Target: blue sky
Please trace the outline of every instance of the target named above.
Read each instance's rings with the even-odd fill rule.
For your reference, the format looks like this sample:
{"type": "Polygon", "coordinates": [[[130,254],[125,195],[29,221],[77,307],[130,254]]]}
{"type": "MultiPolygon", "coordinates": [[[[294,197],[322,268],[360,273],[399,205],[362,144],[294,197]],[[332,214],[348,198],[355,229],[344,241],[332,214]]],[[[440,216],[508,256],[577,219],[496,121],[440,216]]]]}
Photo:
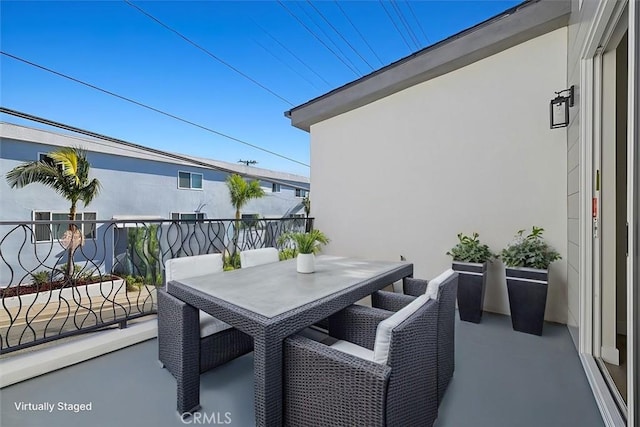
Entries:
{"type": "MultiPolygon", "coordinates": [[[[283,112],[499,13],[519,3],[515,1],[299,1],[295,2],[261,1],[198,1],[194,2],[136,1],[132,3],[276,94],[272,94],[219,62],[123,1],[4,1],[0,3],[1,51],[10,54],[304,163],[309,165],[309,134],[292,127],[283,112]],[[322,43],[304,27],[298,20],[313,31],[322,43]]],[[[164,150],[234,162],[240,159],[259,161],[257,166],[309,176],[309,167],[268,154],[76,83],[3,55],[0,59],[0,101],[2,106],[132,142],[164,150]]],[[[1,115],[0,120],[39,127],[7,115],[1,115]]]]}

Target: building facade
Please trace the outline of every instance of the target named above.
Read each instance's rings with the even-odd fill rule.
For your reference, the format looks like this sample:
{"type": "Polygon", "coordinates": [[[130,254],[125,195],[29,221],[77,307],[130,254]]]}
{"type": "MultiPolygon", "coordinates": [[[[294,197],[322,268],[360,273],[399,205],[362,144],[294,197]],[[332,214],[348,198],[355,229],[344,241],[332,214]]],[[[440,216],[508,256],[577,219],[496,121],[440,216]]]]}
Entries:
{"type": "MultiPolygon", "coordinates": [[[[517,230],[543,226],[546,240],[562,255],[562,260],[551,265],[546,320],[567,324],[607,425],[635,425],[639,422],[638,355],[637,204],[638,84],[638,2],[591,0],[547,1],[527,1],[489,20],[424,49],[364,77],[286,112],[293,125],[310,133],[315,225],[334,239],[326,250],[331,253],[396,260],[401,255],[414,263],[417,277],[433,277],[451,264],[445,253],[456,243],[456,233],[476,233],[496,252],[508,244],[517,230]],[[550,129],[550,101],[561,91],[574,87],[568,127],[550,129]],[[615,370],[624,372],[621,380],[613,380],[615,370]]],[[[490,267],[484,309],[509,315],[503,264],[495,261],[490,267]]]]}
{"type": "MultiPolygon", "coordinates": [[[[234,218],[235,211],[230,202],[225,180],[230,171],[244,176],[248,179],[259,179],[266,197],[250,201],[242,212],[269,218],[278,218],[300,213],[302,197],[309,191],[309,178],[253,167],[185,156],[173,157],[171,153],[159,154],[155,152],[107,141],[35,129],[2,122],[0,126],[0,173],[4,177],[9,170],[24,162],[37,160],[43,155],[58,148],[68,146],[85,148],[91,166],[92,177],[98,178],[102,184],[101,194],[87,207],[79,207],[84,212],[90,212],[91,219],[109,220],[128,217],[174,219],[178,216],[185,219],[194,218],[234,218]]],[[[0,183],[0,196],[3,202],[0,208],[0,220],[15,220],[48,219],[47,211],[52,215],[68,212],[68,202],[53,191],[39,184],[33,184],[24,189],[11,189],[4,178],[0,183]]]]}
{"type": "MultiPolygon", "coordinates": [[[[97,178],[101,184],[101,191],[88,207],[78,203],[75,221],[95,221],[79,225],[85,242],[75,254],[73,260],[89,270],[97,269],[104,273],[123,266],[122,257],[131,243],[127,237],[132,228],[144,229],[147,234],[152,221],[165,220],[163,227],[170,227],[171,222],[184,225],[190,220],[227,220],[207,224],[198,241],[197,236],[183,237],[182,250],[194,244],[209,244],[207,251],[221,252],[228,246],[236,210],[231,204],[226,180],[230,173],[237,173],[249,180],[258,179],[266,196],[248,202],[241,212],[246,217],[276,219],[304,216],[302,201],[309,191],[309,178],[258,168],[162,152],[131,144],[54,132],[1,122],[0,134],[0,220],[0,251],[3,261],[0,265],[0,286],[29,282],[33,273],[65,264],[66,255],[61,243],[68,225],[55,222],[68,220],[69,201],[38,182],[21,189],[11,189],[4,178],[7,172],[22,163],[38,160],[53,150],[63,147],[80,147],[86,150],[91,167],[90,178],[97,178]],[[43,223],[19,227],[18,222],[43,221],[43,223]]],[[[158,230],[159,238],[166,240],[170,237],[158,230]]],[[[192,225],[189,233],[196,233],[192,225]]]]}

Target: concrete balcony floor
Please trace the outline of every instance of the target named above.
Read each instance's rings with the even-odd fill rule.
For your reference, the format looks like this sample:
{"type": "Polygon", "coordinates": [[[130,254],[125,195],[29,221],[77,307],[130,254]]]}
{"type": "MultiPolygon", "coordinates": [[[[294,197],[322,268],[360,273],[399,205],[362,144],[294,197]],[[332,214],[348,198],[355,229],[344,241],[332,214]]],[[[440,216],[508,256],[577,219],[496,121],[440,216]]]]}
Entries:
{"type": "MultiPolygon", "coordinates": [[[[13,427],[102,426],[164,427],[202,424],[246,427],[254,425],[253,406],[253,355],[248,354],[201,376],[201,416],[183,421],[175,411],[176,391],[174,378],[157,364],[157,341],[153,339],[94,359],[4,388],[0,392],[1,408],[0,425],[13,427]],[[15,407],[21,402],[36,404],[48,402],[54,405],[52,412],[20,410],[15,407]],[[59,403],[91,403],[91,410],[77,412],[60,410],[59,403]]],[[[485,313],[481,325],[456,321],[456,371],[440,408],[436,427],[463,427],[467,426],[506,427],[602,426],[603,422],[566,326],[547,323],[542,337],[513,332],[509,317],[485,313]]]]}

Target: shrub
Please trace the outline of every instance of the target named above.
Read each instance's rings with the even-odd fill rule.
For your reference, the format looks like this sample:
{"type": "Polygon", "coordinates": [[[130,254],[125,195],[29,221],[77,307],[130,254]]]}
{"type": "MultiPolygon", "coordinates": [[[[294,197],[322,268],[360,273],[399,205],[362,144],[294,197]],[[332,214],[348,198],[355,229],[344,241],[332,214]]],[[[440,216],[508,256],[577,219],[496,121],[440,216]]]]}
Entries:
{"type": "Polygon", "coordinates": [[[49,270],[43,270],[33,273],[31,273],[32,279],[32,283],[35,285],[40,285],[53,281],[53,279],[51,276],[52,272],[49,270]]]}
{"type": "Polygon", "coordinates": [[[328,244],[330,240],[328,239],[326,235],[319,230],[315,229],[307,233],[297,232],[291,232],[281,235],[277,243],[282,246],[286,245],[287,242],[292,242],[295,246],[298,252],[302,254],[307,254],[316,253],[320,251],[322,245],[328,244]]]}
{"type": "Polygon", "coordinates": [[[489,248],[486,244],[481,244],[478,238],[479,234],[474,232],[472,236],[467,236],[461,233],[457,235],[459,242],[449,251],[445,254],[452,256],[454,261],[477,263],[483,263],[487,261],[492,261],[497,255],[491,252],[489,248]]]}
{"type": "Polygon", "coordinates": [[[547,269],[552,262],[561,259],[559,253],[550,247],[544,240],[542,236],[544,229],[533,225],[532,230],[527,236],[523,236],[524,230],[519,230],[516,234],[514,240],[501,252],[500,257],[507,267],[525,267],[539,269],[547,269]]]}

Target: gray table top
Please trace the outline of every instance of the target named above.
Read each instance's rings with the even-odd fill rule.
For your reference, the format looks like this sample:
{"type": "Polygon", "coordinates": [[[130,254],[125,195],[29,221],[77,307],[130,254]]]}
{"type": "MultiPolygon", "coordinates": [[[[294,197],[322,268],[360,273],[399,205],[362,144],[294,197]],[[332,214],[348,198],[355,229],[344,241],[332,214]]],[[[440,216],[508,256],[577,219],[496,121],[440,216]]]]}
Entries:
{"type": "MultiPolygon", "coordinates": [[[[268,318],[273,317],[378,276],[408,263],[404,262],[370,261],[322,255],[316,257],[315,273],[307,274],[296,273],[296,259],[209,275],[183,279],[178,282],[194,289],[268,318]]],[[[171,281],[167,286],[171,291],[171,281]]]]}

